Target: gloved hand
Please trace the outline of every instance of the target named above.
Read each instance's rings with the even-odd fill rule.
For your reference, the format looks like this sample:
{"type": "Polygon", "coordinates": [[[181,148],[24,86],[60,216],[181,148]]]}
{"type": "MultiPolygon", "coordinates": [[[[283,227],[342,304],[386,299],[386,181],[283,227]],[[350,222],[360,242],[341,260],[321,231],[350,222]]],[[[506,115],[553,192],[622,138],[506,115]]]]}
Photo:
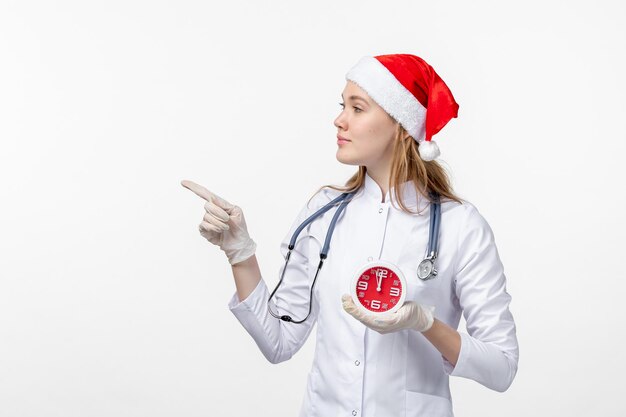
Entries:
{"type": "Polygon", "coordinates": [[[232,204],[208,190],[204,187],[191,181],[183,180],[180,184],[207,201],[204,205],[206,212],[199,226],[200,234],[204,237],[211,243],[220,247],[225,253],[231,265],[238,263],[245,260],[254,255],[256,248],[256,244],[250,237],[248,233],[243,213],[240,207],[232,204]]]}
{"type": "Polygon", "coordinates": [[[354,303],[353,298],[347,294],[342,295],[342,303],[344,310],[370,328],[382,334],[404,329],[411,329],[423,332],[430,329],[434,321],[433,313],[435,306],[423,306],[412,301],[405,302],[400,309],[395,312],[380,316],[366,313],[354,303]]]}

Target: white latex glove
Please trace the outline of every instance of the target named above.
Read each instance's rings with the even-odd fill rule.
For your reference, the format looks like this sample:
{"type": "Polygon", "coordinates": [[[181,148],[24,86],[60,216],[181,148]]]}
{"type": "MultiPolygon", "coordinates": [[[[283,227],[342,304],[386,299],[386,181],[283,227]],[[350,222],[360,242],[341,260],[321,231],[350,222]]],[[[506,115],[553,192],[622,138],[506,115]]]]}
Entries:
{"type": "Polygon", "coordinates": [[[382,334],[404,329],[411,329],[423,332],[430,329],[434,321],[433,312],[435,306],[423,306],[412,301],[407,301],[396,312],[383,315],[368,314],[356,305],[350,295],[344,294],[342,297],[342,303],[344,310],[368,327],[382,334]]]}
{"type": "Polygon", "coordinates": [[[205,200],[204,208],[206,212],[199,226],[200,234],[204,237],[211,243],[220,247],[225,253],[231,265],[244,261],[254,255],[256,250],[256,244],[250,237],[248,233],[243,213],[240,207],[232,204],[208,190],[204,187],[191,181],[183,180],[180,184],[190,190],[205,200]]]}

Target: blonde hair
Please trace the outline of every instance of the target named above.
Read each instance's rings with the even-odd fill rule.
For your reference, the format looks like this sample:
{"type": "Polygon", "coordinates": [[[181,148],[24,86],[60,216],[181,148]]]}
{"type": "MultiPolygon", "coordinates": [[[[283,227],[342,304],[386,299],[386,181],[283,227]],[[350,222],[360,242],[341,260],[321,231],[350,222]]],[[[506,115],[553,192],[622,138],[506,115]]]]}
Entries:
{"type": "MultiPolygon", "coordinates": [[[[447,199],[463,204],[463,200],[454,194],[449,176],[445,169],[436,160],[430,161],[423,161],[419,154],[419,145],[398,122],[392,153],[392,159],[390,181],[389,187],[393,185],[395,197],[403,211],[413,214],[418,214],[408,209],[398,191],[400,184],[406,181],[412,181],[418,194],[423,194],[428,201],[433,202],[426,191],[433,191],[439,194],[442,202],[447,199]]],[[[343,192],[353,192],[364,186],[367,168],[359,165],[358,171],[350,178],[346,182],[344,186],[338,186],[329,184],[321,186],[311,197],[309,201],[323,188],[329,188],[343,192]]]]}

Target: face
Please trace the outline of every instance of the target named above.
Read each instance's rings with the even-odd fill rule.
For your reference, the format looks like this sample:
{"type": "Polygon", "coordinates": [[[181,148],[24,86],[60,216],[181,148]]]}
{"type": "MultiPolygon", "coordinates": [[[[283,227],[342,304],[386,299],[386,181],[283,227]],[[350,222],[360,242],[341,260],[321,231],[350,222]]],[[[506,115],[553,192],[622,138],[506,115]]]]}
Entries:
{"type": "Polygon", "coordinates": [[[381,107],[369,97],[367,93],[356,84],[348,80],[342,94],[342,109],[334,123],[338,130],[338,135],[350,141],[338,143],[338,148],[336,156],[339,162],[350,165],[364,165],[370,170],[381,168],[386,168],[390,165],[391,157],[397,126],[397,122],[381,107]]]}

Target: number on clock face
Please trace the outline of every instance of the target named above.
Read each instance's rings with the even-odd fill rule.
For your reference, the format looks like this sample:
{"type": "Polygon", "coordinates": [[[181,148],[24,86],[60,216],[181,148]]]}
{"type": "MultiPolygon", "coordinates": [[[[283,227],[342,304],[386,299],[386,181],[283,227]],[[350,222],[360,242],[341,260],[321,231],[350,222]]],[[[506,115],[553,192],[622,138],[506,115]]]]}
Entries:
{"type": "Polygon", "coordinates": [[[363,272],[360,276],[356,283],[358,301],[367,309],[374,312],[382,312],[387,311],[394,307],[400,300],[403,290],[401,281],[393,271],[385,267],[375,266],[363,272]]]}

